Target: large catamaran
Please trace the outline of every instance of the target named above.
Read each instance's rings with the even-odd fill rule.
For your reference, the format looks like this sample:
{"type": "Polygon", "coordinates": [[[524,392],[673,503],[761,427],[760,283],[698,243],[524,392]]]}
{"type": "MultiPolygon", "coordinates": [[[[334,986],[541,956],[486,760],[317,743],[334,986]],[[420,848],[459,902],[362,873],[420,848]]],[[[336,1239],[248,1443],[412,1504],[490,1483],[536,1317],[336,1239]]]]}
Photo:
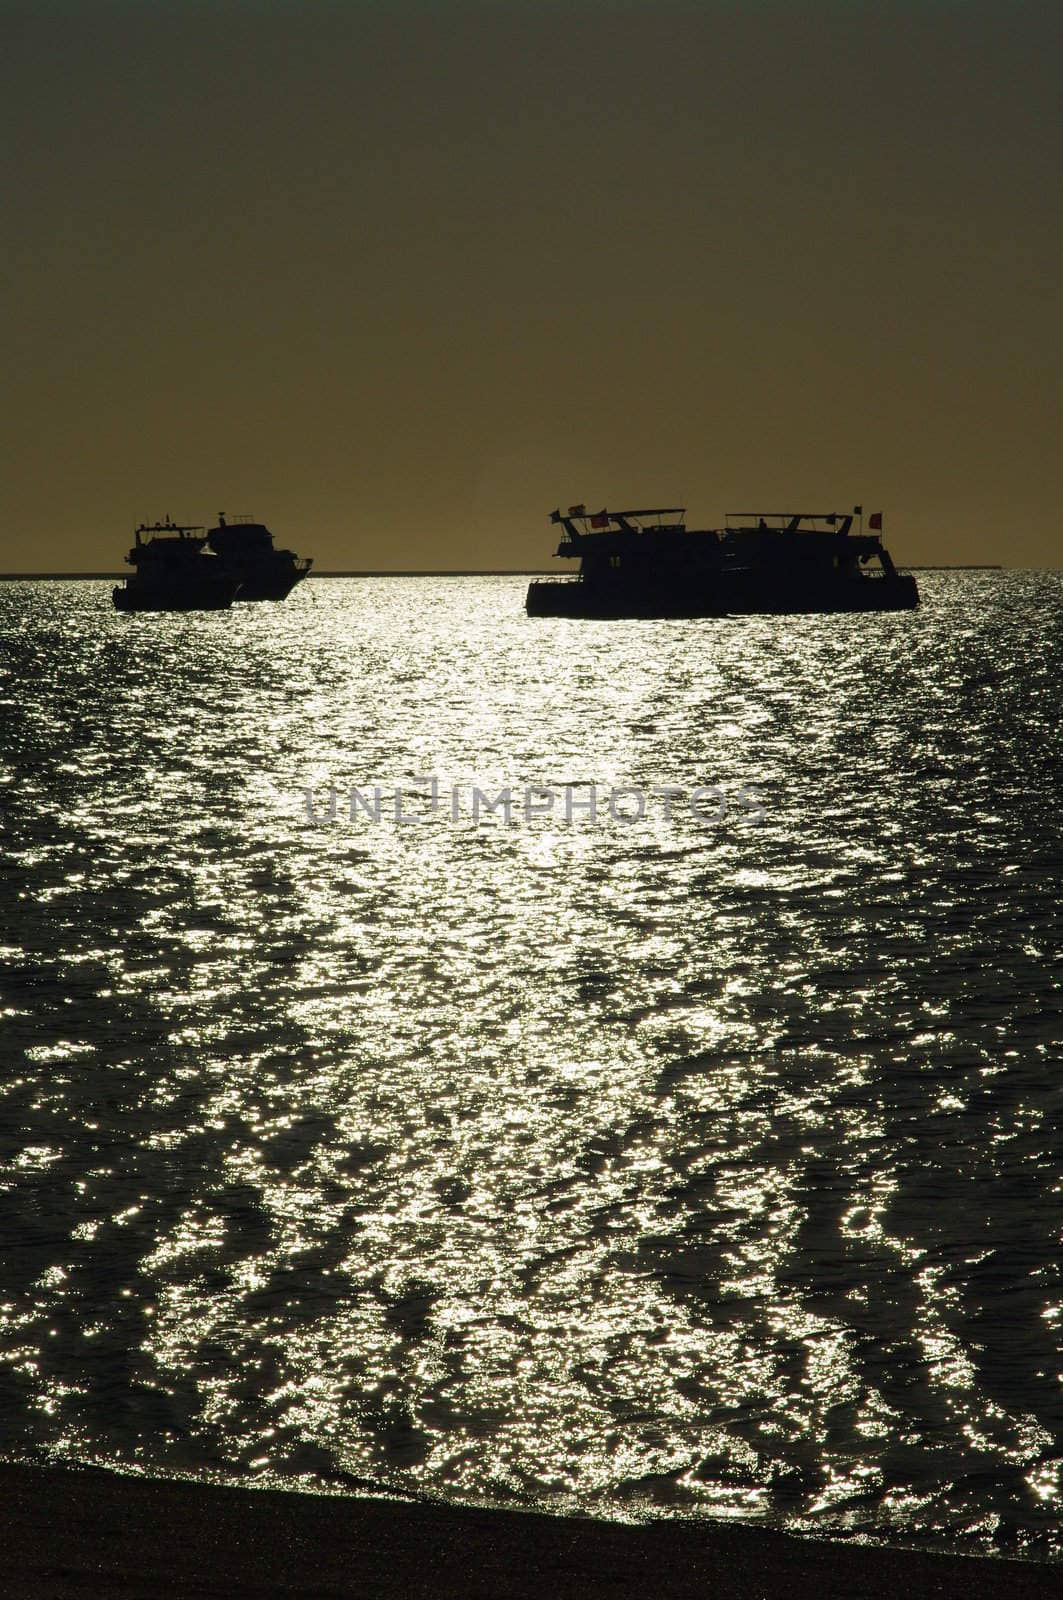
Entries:
{"type": "Polygon", "coordinates": [[[588,512],[583,504],[552,512],[551,521],[565,529],[556,555],[580,561],[579,572],[572,578],[532,582],[525,603],[529,615],[593,618],[707,617],[756,613],[813,613],[908,610],[920,603],[915,577],[898,571],[882,542],[881,513],[870,516],[866,533],[860,506],[847,513],[729,513],[722,529],[687,530],[684,507],[588,512]]]}

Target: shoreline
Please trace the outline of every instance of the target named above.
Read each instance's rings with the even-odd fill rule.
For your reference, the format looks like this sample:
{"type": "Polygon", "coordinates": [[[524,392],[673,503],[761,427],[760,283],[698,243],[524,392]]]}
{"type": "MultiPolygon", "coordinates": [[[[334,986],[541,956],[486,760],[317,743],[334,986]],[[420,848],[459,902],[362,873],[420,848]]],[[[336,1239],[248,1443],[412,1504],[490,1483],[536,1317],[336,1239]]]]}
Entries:
{"type": "Polygon", "coordinates": [[[104,1469],[0,1464],[0,1591],[7,1600],[93,1600],[98,1596],[126,1600],[221,1600],[295,1600],[502,1600],[716,1600],[839,1600],[858,1595],[864,1600],[960,1600],[1025,1600],[1059,1594],[1060,1565],[802,1537],[740,1523],[661,1520],[633,1525],[525,1511],[480,1509],[429,1502],[329,1495],[121,1475],[104,1469]]]}

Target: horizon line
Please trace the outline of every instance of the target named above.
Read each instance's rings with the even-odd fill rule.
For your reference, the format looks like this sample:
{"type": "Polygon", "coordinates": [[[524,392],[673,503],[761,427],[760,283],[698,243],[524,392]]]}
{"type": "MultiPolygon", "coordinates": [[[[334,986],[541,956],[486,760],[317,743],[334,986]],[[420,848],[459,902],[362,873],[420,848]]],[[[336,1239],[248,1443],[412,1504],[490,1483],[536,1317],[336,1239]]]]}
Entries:
{"type": "MultiPolygon", "coordinates": [[[[329,569],[307,574],[307,579],[358,577],[406,577],[487,576],[576,577],[576,574],[555,569],[498,569],[329,569]]],[[[129,574],[116,571],[17,571],[0,573],[0,581],[80,581],[124,580],[129,574]]],[[[1019,570],[1061,570],[1054,567],[1007,567],[1002,563],[932,563],[928,564],[894,563],[899,571],[988,571],[1019,570]]]]}

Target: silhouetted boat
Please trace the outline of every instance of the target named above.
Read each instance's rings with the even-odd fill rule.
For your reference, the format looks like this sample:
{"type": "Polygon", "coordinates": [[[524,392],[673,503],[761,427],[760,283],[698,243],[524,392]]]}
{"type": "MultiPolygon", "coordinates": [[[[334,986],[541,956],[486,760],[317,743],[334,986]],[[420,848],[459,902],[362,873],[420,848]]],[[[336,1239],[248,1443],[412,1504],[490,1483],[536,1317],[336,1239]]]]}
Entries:
{"type": "Polygon", "coordinates": [[[299,582],[307,576],[312,564],[311,558],[299,558],[291,550],[275,550],[272,536],[267,527],[246,516],[235,517],[229,522],[222,512],[216,526],[207,534],[207,542],[223,566],[237,581],[236,599],[241,601],[284,600],[299,582]]]}
{"type": "Polygon", "coordinates": [[[865,534],[860,507],[847,514],[773,513],[729,514],[724,529],[687,530],[683,507],[590,513],[581,505],[550,515],[565,531],[556,555],[581,562],[578,577],[532,582],[525,601],[528,615],[588,618],[633,618],[704,617],[758,613],[814,613],[903,610],[919,605],[915,578],[897,571],[881,540],[881,515],[872,516],[865,534]],[[731,526],[732,516],[749,519],[731,526]],[[861,530],[851,531],[858,517],[861,530]]]}
{"type": "Polygon", "coordinates": [[[124,560],[134,567],[124,586],[116,586],[112,592],[114,605],[119,611],[179,611],[227,609],[237,594],[238,580],[214,555],[205,551],[207,535],[204,527],[175,524],[168,518],[153,525],[141,524],[135,529],[135,543],[124,560]]]}

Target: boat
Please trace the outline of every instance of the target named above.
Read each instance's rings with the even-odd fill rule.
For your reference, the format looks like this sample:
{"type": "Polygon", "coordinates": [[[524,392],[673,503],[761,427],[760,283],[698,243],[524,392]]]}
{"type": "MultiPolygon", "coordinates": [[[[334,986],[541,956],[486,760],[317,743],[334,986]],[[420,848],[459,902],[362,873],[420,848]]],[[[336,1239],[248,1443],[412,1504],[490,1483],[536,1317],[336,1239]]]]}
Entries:
{"type": "Polygon", "coordinates": [[[121,612],[147,612],[221,610],[230,607],[238,590],[238,580],[213,554],[205,550],[207,535],[205,527],[175,524],[168,516],[164,521],[136,526],[134,544],[125,559],[134,569],[123,585],[116,586],[112,592],[114,606],[121,612]]]}
{"type": "Polygon", "coordinates": [[[237,580],[236,597],[238,601],[284,600],[296,585],[306,577],[312,565],[311,558],[298,558],[293,551],[276,549],[269,529],[249,516],[237,516],[230,520],[221,512],[217,525],[209,530],[206,541],[223,568],[237,580]]]}
{"type": "Polygon", "coordinates": [[[565,530],[556,555],[581,562],[577,577],[533,582],[528,589],[526,608],[529,615],[595,618],[643,618],[721,616],[726,613],[719,596],[719,551],[715,534],[688,533],[682,508],[655,508],[588,514],[584,505],[553,511],[551,521],[565,530]]]}
{"type": "Polygon", "coordinates": [[[723,593],[728,614],[788,614],[910,610],[920,604],[915,576],[897,570],[882,540],[882,513],[872,513],[864,530],[862,507],[847,513],[728,513],[719,541],[723,593]]]}
{"type": "Polygon", "coordinates": [[[222,512],[215,527],[176,524],[169,517],[153,524],[140,524],[135,531],[135,544],[124,559],[135,568],[124,584],[113,589],[114,606],[121,611],[176,611],[228,609],[235,601],[283,600],[307,576],[313,561],[297,557],[291,550],[276,550],[268,528],[246,515],[228,520],[222,512]]]}
{"type": "Polygon", "coordinates": [[[847,513],[728,513],[723,529],[688,530],[683,507],[588,513],[583,504],[552,512],[550,521],[564,530],[556,555],[580,562],[577,576],[531,582],[525,606],[529,616],[592,618],[694,618],[765,613],[780,614],[909,610],[920,603],[915,577],[897,570],[882,542],[882,513],[871,515],[865,532],[861,507],[847,513]]]}

